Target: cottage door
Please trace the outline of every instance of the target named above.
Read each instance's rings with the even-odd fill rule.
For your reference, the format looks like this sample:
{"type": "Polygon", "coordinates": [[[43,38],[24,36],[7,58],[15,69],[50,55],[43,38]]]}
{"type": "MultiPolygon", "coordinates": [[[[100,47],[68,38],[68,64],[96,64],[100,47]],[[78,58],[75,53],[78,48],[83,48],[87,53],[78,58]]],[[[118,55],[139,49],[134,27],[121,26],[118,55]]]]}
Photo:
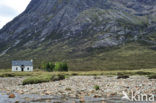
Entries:
{"type": "Polygon", "coordinates": [[[24,69],[24,65],[21,65],[21,70],[23,73],[24,69]]]}

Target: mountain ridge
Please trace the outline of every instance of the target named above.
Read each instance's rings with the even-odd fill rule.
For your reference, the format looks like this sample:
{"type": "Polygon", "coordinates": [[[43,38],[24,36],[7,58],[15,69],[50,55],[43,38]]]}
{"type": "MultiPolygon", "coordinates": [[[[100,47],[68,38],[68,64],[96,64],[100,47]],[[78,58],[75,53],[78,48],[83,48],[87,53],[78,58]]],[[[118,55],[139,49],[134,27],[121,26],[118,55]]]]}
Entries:
{"type": "MultiPolygon", "coordinates": [[[[95,56],[100,63],[95,63],[95,67],[88,64],[85,65],[85,59],[84,62],[84,66],[80,68],[95,68],[100,69],[108,67],[108,69],[114,68],[116,66],[109,68],[109,66],[103,67],[102,66],[98,67],[97,65],[102,65],[103,60],[98,59],[98,52],[103,54],[103,51],[107,53],[112,52],[113,48],[121,48],[125,46],[133,44],[135,48],[136,46],[132,43],[136,41],[136,45],[141,45],[137,48],[147,47],[146,50],[149,50],[155,56],[154,50],[156,41],[155,39],[156,23],[156,18],[155,20],[156,13],[154,12],[156,3],[156,1],[152,0],[147,1],[145,0],[130,0],[132,1],[124,0],[65,0],[32,0],[25,11],[5,26],[0,31],[0,52],[1,56],[0,63],[2,65],[4,58],[7,63],[14,59],[35,59],[36,63],[36,68],[43,61],[66,61],[70,63],[72,71],[76,68],[74,66],[75,63],[70,61],[75,60],[81,62],[85,58],[91,58],[95,56]],[[51,58],[45,57],[49,55],[51,58]]],[[[148,66],[143,65],[142,68],[147,68],[148,66]]],[[[109,56],[107,61],[113,57],[109,56]]],[[[3,66],[0,68],[4,68],[8,66],[3,66]]],[[[140,69],[137,66],[133,68],[140,69]]],[[[134,67],[128,68],[124,67],[127,69],[131,69],[134,67]]],[[[152,66],[149,63],[149,68],[152,66]]],[[[154,67],[153,63],[152,67],[154,67]]]]}

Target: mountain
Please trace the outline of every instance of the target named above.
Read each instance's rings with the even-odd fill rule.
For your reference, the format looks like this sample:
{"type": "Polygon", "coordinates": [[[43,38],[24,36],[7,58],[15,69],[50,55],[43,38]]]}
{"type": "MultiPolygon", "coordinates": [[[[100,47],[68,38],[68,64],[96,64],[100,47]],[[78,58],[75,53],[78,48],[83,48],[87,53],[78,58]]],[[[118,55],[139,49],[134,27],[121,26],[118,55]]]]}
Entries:
{"type": "Polygon", "coordinates": [[[68,62],[71,70],[93,70],[97,69],[101,70],[106,69],[133,69],[148,68],[152,68],[156,67],[155,63],[156,59],[156,2],[155,0],[32,0],[28,6],[25,11],[9,23],[4,26],[0,31],[0,68],[10,68],[10,62],[15,59],[34,59],[36,67],[39,67],[39,64],[44,61],[63,61],[68,62]]]}

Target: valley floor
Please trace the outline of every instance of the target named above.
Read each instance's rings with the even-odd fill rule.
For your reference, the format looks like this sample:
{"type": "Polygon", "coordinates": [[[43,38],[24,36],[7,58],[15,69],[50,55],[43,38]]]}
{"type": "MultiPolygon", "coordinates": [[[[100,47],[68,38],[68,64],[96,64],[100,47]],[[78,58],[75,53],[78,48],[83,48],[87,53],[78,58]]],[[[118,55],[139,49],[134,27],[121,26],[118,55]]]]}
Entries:
{"type": "Polygon", "coordinates": [[[13,93],[17,93],[22,95],[25,94],[29,94],[46,95],[65,96],[75,98],[83,98],[86,96],[97,98],[99,98],[106,97],[106,98],[114,96],[123,96],[122,92],[124,91],[130,95],[131,91],[135,91],[133,92],[139,91],[142,93],[148,94],[152,94],[151,93],[156,95],[156,80],[154,79],[149,79],[145,76],[131,76],[130,78],[126,79],[117,79],[117,77],[115,76],[74,76],[67,78],[64,80],[52,82],[36,84],[26,85],[22,85],[22,81],[26,78],[24,77],[14,77],[4,78],[0,78],[0,91],[6,92],[8,94],[13,93]],[[95,88],[95,86],[99,86],[99,90],[98,88],[95,88]]]}

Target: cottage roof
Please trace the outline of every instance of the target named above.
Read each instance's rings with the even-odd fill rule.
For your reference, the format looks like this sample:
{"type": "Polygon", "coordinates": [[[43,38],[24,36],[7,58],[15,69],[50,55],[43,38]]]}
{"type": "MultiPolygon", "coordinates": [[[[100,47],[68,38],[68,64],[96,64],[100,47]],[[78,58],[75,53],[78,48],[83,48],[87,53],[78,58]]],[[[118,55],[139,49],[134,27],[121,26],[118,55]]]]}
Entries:
{"type": "Polygon", "coordinates": [[[32,61],[12,61],[12,66],[19,66],[23,65],[26,66],[33,66],[33,65],[32,61]]]}

